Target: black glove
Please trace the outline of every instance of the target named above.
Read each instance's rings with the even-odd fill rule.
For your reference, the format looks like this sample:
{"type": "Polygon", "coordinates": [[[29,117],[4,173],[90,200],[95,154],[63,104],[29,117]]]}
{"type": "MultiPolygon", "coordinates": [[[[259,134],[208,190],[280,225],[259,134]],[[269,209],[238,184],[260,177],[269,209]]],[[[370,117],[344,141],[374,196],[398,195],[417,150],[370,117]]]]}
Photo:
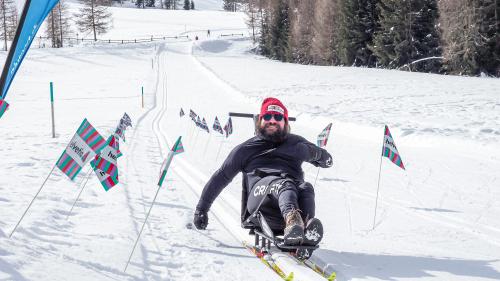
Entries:
{"type": "Polygon", "coordinates": [[[205,230],[208,224],[208,215],[206,211],[196,210],[194,214],[194,216],[193,223],[198,230],[205,230]]]}
{"type": "Polygon", "coordinates": [[[314,165],[317,167],[325,168],[329,168],[333,165],[333,161],[331,156],[328,152],[324,151],[321,154],[320,159],[316,160],[318,161],[313,162],[313,166],[314,165]]]}

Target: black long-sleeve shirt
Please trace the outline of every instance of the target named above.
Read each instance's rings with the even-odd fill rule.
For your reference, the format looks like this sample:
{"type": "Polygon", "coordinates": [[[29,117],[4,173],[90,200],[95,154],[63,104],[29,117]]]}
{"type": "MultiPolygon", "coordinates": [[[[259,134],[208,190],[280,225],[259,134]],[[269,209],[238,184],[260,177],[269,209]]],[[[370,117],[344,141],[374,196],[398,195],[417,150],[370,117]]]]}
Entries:
{"type": "Polygon", "coordinates": [[[222,191],[232,180],[239,172],[249,174],[258,168],[278,170],[286,174],[294,180],[304,182],[304,173],[301,167],[303,162],[309,162],[318,167],[320,159],[331,159],[330,154],[325,150],[318,147],[304,138],[294,134],[289,134],[285,141],[281,143],[275,143],[257,136],[250,139],[235,147],[228,156],[222,165],[212,176],[205,186],[197,206],[198,210],[208,211],[214,201],[222,191]]]}

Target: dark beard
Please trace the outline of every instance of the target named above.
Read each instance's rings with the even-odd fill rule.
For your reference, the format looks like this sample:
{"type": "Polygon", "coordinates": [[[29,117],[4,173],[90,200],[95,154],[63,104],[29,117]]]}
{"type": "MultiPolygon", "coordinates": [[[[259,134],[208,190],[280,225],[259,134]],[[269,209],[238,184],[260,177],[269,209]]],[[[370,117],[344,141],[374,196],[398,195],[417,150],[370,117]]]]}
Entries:
{"type": "Polygon", "coordinates": [[[259,136],[266,140],[270,141],[274,143],[280,143],[284,141],[286,137],[286,132],[278,126],[276,126],[277,130],[273,133],[270,134],[266,132],[266,130],[270,125],[271,124],[267,124],[262,127],[259,128],[258,133],[259,131],[259,136]]]}

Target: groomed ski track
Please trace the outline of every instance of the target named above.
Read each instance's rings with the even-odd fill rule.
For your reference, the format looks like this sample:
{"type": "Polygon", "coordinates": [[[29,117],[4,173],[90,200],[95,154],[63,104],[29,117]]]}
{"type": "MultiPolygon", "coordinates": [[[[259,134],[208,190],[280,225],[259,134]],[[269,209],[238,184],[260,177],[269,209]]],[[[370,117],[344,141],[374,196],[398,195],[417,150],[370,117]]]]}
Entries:
{"type": "MultiPolygon", "coordinates": [[[[187,134],[183,135],[183,141],[186,152],[176,157],[167,176],[167,180],[174,180],[173,184],[167,181],[167,186],[175,186],[175,190],[161,190],[160,193],[175,193],[187,187],[195,199],[199,198],[204,185],[208,180],[210,176],[207,172],[201,170],[197,164],[190,161],[188,157],[182,157],[193,153],[204,153],[206,137],[199,135],[205,132],[193,132],[192,124],[188,124],[188,115],[179,121],[178,113],[181,107],[188,113],[190,106],[190,100],[196,100],[199,94],[208,98],[222,101],[222,106],[226,105],[227,110],[221,111],[221,115],[239,106],[230,100],[230,95],[239,94],[208,70],[192,56],[192,42],[172,45],[160,45],[155,61],[155,65],[157,76],[156,91],[148,97],[151,108],[139,119],[133,135],[134,142],[129,153],[144,153],[138,145],[137,138],[141,138],[140,132],[147,129],[153,132],[161,156],[155,157],[159,166],[160,160],[164,158],[177,136],[170,132],[179,131],[173,123],[180,122],[187,134]],[[177,91],[179,83],[185,86],[197,85],[205,90],[201,92],[193,91],[177,91]],[[182,84],[183,78],[187,76],[195,82],[191,84],[182,84]],[[173,65],[177,66],[181,65],[191,71],[186,71],[174,68],[173,65]],[[197,143],[194,139],[196,135],[204,140],[197,143]],[[208,89],[212,94],[205,94],[208,89]],[[169,65],[169,61],[176,61],[169,65]]],[[[226,232],[231,235],[237,248],[242,256],[247,255],[252,258],[252,263],[257,263],[258,272],[248,271],[248,275],[255,274],[259,280],[282,280],[257,259],[250,255],[242,245],[242,241],[253,242],[253,236],[248,235],[248,231],[240,228],[239,218],[240,198],[236,198],[231,194],[224,192],[216,201],[211,209],[209,227],[206,233],[195,230],[191,230],[202,240],[212,237],[213,229],[217,227],[219,232],[226,232]]],[[[300,264],[287,255],[279,253],[273,256],[277,264],[287,275],[293,271],[294,280],[326,280],[310,269],[300,264]]],[[[139,171],[134,162],[132,154],[128,166],[134,168],[134,174],[139,171]]],[[[148,172],[148,177],[156,178],[155,170],[148,172]]],[[[240,182],[236,180],[230,185],[237,185],[233,188],[240,188],[240,182]]],[[[225,153],[221,153],[218,163],[225,157],[225,153]]],[[[226,116],[220,115],[221,122],[225,122],[226,116]]],[[[148,250],[143,248],[141,252],[146,256],[148,250]]],[[[153,209],[153,216],[159,212],[153,209]]],[[[136,228],[140,229],[140,224],[136,223],[136,228]]],[[[190,215],[185,223],[189,223],[190,215]]],[[[225,251],[224,246],[219,251],[225,251]]],[[[161,255],[162,249],[157,249],[161,255]]],[[[234,260],[239,257],[230,257],[234,260]]],[[[204,112],[198,112],[201,116],[204,112]]],[[[207,121],[210,125],[212,120],[207,121]]],[[[199,274],[204,275],[204,271],[199,274]]]]}

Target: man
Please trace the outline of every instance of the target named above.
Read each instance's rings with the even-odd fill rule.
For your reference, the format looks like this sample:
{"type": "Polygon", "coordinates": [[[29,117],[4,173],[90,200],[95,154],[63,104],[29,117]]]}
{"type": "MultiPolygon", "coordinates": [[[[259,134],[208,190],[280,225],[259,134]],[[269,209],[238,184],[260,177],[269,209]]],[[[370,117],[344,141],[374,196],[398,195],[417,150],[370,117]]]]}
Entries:
{"type": "Polygon", "coordinates": [[[282,234],[286,245],[316,245],[322,239],[323,231],[321,223],[315,216],[314,190],[311,184],[304,181],[304,174],[301,166],[304,161],[323,168],[332,167],[332,158],[328,152],[299,136],[291,133],[288,118],[288,112],[285,106],[276,98],[266,98],[262,104],[260,114],[256,122],[256,136],[235,147],[222,165],[212,176],[205,186],[196,208],[193,222],[197,229],[205,229],[208,223],[208,217],[207,213],[215,199],[239,172],[243,173],[242,219],[243,225],[248,219],[253,220],[253,214],[260,210],[275,234],[282,234]]]}

